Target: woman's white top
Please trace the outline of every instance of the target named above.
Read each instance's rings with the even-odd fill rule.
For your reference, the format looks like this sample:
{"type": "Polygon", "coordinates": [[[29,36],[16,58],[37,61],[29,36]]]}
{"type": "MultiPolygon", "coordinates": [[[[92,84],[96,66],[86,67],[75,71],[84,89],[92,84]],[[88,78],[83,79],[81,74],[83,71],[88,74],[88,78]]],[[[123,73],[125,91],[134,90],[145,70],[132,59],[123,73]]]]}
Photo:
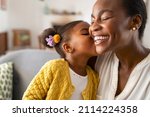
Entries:
{"type": "Polygon", "coordinates": [[[100,82],[97,94],[97,99],[101,99],[108,100],[106,99],[113,100],[147,100],[145,99],[150,100],[150,54],[139,63],[136,66],[131,73],[124,89],[119,95],[115,97],[116,92],[118,83],[118,72],[119,60],[115,54],[111,52],[107,53],[104,56],[98,57],[96,64],[96,70],[99,72],[100,82]]]}
{"type": "Polygon", "coordinates": [[[73,86],[74,84],[75,90],[76,91],[74,91],[72,96],[70,100],[83,100],[82,93],[82,91],[86,88],[87,84],[87,74],[86,76],[82,76],[76,73],[70,68],[69,67],[71,79],[73,86]]]}

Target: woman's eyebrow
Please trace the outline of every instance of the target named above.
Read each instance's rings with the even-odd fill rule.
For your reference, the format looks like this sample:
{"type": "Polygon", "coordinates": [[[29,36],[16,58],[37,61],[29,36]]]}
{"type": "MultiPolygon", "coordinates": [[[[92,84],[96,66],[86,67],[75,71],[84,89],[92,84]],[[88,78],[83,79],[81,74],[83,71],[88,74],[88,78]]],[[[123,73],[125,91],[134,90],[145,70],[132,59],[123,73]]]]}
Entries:
{"type": "MultiPolygon", "coordinates": [[[[109,9],[103,9],[105,10],[101,10],[98,12],[98,16],[101,16],[103,13],[108,12],[113,13],[113,11],[109,9]]],[[[93,19],[95,17],[92,13],[91,16],[93,19]]]]}

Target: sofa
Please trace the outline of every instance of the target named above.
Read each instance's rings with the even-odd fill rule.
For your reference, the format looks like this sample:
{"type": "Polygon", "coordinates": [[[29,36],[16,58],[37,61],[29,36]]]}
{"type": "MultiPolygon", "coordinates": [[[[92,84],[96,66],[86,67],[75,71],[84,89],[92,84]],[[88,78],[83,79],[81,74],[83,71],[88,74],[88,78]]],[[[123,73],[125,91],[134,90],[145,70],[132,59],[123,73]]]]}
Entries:
{"type": "Polygon", "coordinates": [[[13,78],[12,85],[13,83],[12,99],[15,100],[21,100],[24,92],[31,81],[36,74],[44,64],[45,63],[50,60],[60,58],[60,56],[55,52],[57,51],[52,50],[48,49],[50,50],[31,49],[24,49],[20,50],[9,52],[6,54],[2,56],[0,56],[0,64],[8,62],[12,62],[13,64],[13,78]]]}

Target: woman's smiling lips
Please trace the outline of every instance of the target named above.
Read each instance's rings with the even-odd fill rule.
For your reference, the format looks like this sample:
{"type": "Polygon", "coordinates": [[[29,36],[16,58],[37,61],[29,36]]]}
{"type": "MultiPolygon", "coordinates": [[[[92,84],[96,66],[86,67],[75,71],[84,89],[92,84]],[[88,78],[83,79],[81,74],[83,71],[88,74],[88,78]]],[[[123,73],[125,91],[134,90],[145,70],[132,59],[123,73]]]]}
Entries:
{"type": "Polygon", "coordinates": [[[94,39],[95,45],[101,44],[103,42],[108,40],[109,38],[109,36],[107,35],[103,35],[99,36],[94,36],[94,39]]]}

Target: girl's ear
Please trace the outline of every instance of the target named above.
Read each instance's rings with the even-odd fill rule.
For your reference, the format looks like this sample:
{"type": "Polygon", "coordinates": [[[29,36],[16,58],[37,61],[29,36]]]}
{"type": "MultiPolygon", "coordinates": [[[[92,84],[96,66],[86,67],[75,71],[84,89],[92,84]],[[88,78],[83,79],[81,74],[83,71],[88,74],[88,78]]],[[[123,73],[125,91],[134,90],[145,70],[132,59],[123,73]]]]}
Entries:
{"type": "Polygon", "coordinates": [[[132,17],[131,26],[130,24],[130,29],[134,31],[140,28],[142,24],[142,19],[141,15],[136,15],[132,17]]]}
{"type": "Polygon", "coordinates": [[[63,42],[62,47],[64,51],[64,52],[68,53],[72,53],[73,51],[73,49],[69,43],[64,43],[63,42]]]}

